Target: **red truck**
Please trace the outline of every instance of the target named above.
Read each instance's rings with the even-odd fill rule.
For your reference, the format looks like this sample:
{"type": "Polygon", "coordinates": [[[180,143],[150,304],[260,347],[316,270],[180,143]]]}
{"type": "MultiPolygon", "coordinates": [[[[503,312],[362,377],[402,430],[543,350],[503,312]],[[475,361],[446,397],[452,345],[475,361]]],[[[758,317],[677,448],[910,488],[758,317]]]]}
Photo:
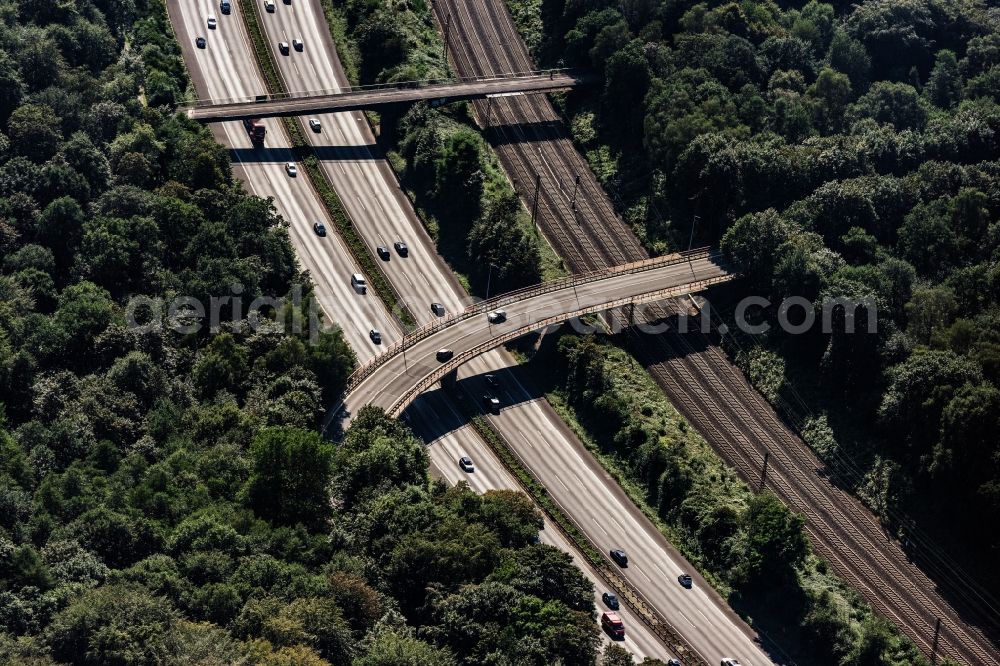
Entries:
{"type": "Polygon", "coordinates": [[[244,119],[243,123],[250,139],[254,145],[263,145],[266,132],[266,127],[261,119],[253,118],[255,119],[244,119]]]}
{"type": "Polygon", "coordinates": [[[625,630],[624,625],[619,615],[613,612],[603,612],[601,618],[601,624],[603,629],[614,639],[623,640],[625,637],[625,630]]]}

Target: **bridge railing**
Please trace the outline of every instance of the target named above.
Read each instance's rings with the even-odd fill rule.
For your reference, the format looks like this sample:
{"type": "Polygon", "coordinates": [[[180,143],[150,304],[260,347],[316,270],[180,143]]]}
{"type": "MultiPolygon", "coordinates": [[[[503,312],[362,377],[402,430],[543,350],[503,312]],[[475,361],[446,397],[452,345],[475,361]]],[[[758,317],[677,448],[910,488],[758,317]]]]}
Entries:
{"type": "Polygon", "coordinates": [[[535,322],[531,322],[480,344],[455,356],[449,361],[436,368],[398,398],[387,411],[391,417],[396,417],[420,394],[429,389],[432,385],[450,372],[479,355],[533,331],[555,324],[559,324],[573,318],[606,311],[628,305],[668,299],[694,291],[699,291],[713,285],[728,281],[734,278],[734,274],[723,274],[632,296],[620,298],[610,302],[578,309],[567,313],[551,316],[535,322]]]}
{"type": "Polygon", "coordinates": [[[298,91],[226,98],[197,99],[185,105],[185,108],[196,109],[228,104],[276,101],[351,93],[368,92],[383,90],[410,90],[451,84],[484,83],[522,79],[533,79],[546,76],[564,75],[569,76],[579,76],[578,71],[567,68],[557,68],[520,72],[464,77],[459,76],[445,78],[402,81],[368,84],[357,86],[346,85],[335,89],[322,89],[306,91],[298,91]]]}
{"type": "Polygon", "coordinates": [[[685,263],[699,259],[721,258],[721,253],[707,248],[700,248],[688,252],[640,261],[589,273],[574,275],[510,292],[470,305],[461,312],[450,314],[443,318],[426,324],[389,346],[381,353],[359,368],[348,378],[345,388],[345,394],[350,392],[382,365],[400,352],[441,330],[469,318],[481,315],[510,303],[543,294],[575,287],[598,280],[625,274],[635,274],[667,266],[685,263]]]}

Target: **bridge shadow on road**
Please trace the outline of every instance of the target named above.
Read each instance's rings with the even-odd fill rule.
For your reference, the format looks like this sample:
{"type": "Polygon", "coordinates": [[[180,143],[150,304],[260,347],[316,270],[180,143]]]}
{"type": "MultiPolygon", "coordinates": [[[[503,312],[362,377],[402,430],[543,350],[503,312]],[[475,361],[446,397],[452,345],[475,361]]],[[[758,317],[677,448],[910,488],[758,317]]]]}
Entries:
{"type": "MultiPolygon", "coordinates": [[[[383,158],[378,145],[370,144],[368,145],[342,146],[317,146],[313,148],[313,153],[320,161],[345,161],[350,162],[373,161],[383,158]]],[[[231,159],[235,163],[283,163],[299,159],[300,155],[295,149],[288,147],[265,147],[259,148],[237,148],[229,150],[231,159]]]]}

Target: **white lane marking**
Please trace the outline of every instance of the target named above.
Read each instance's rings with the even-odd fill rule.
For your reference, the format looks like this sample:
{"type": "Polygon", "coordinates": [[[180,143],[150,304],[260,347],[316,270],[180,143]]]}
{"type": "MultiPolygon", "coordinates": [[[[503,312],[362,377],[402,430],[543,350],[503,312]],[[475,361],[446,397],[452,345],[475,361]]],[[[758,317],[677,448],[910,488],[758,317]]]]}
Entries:
{"type": "Polygon", "coordinates": [[[637,567],[634,567],[636,571],[644,577],[649,583],[653,583],[650,577],[643,571],[637,567]]]}
{"type": "Polygon", "coordinates": [[[683,612],[678,610],[677,612],[693,627],[696,627],[695,623],[690,620],[683,612]]]}
{"type": "Polygon", "coordinates": [[[596,517],[594,519],[595,524],[608,536],[610,536],[608,532],[604,528],[598,521],[596,517]]]}
{"type": "Polygon", "coordinates": [[[532,449],[536,448],[534,446],[528,438],[523,432],[519,430],[518,432],[524,440],[527,445],[532,449]]]}

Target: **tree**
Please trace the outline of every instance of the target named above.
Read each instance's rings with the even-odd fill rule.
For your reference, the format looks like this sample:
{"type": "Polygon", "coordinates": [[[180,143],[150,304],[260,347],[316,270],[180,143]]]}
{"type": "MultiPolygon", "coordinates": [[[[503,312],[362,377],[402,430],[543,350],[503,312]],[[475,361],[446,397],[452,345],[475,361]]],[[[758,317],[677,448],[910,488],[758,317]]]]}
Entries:
{"type": "Polygon", "coordinates": [[[892,441],[898,449],[909,452],[912,460],[929,451],[939,436],[942,412],[963,385],[978,382],[980,378],[980,371],[974,363],[949,351],[921,351],[914,354],[888,371],[889,383],[884,393],[878,413],[880,422],[885,431],[892,433],[892,441]]]}
{"type": "Polygon", "coordinates": [[[844,111],[853,97],[853,92],[850,80],[846,75],[828,67],[823,69],[817,79],[808,89],[808,95],[819,103],[814,107],[817,117],[815,122],[827,132],[834,132],[839,131],[842,125],[844,111]]]}
{"type": "Polygon", "coordinates": [[[613,643],[610,643],[606,645],[601,657],[600,666],[630,666],[634,663],[631,654],[625,649],[613,643]]]}
{"type": "Polygon", "coordinates": [[[329,486],[333,459],[333,447],[322,440],[318,433],[289,427],[264,428],[255,436],[251,447],[252,471],[244,492],[250,505],[256,513],[277,523],[290,525],[301,523],[312,526],[322,525],[330,514],[329,486]]]}
{"type": "Polygon", "coordinates": [[[787,584],[794,579],[796,569],[801,565],[810,549],[804,531],[804,519],[801,515],[792,513],[779,499],[769,492],[764,492],[753,497],[743,519],[743,528],[746,534],[746,548],[738,577],[744,585],[753,587],[762,584],[787,584]]]}
{"type": "Polygon", "coordinates": [[[540,253],[534,239],[530,237],[520,220],[522,213],[520,202],[514,193],[506,193],[489,202],[481,218],[476,221],[469,232],[468,253],[472,275],[478,285],[484,290],[487,281],[491,282],[493,295],[540,282],[540,253]],[[496,267],[491,271],[491,265],[496,267]]]}
{"type": "Polygon", "coordinates": [[[23,155],[37,163],[43,162],[55,154],[62,139],[60,128],[61,119],[56,116],[51,108],[43,104],[26,104],[14,110],[8,121],[8,130],[12,149],[18,154],[23,155]]]}
{"type": "Polygon", "coordinates": [[[376,631],[369,635],[362,647],[364,652],[353,661],[353,666],[454,666],[457,662],[453,654],[445,648],[433,646],[412,636],[411,633],[402,628],[376,631]]]}
{"type": "Polygon", "coordinates": [[[771,293],[774,270],[782,257],[784,246],[794,233],[793,226],[772,209],[760,213],[756,213],[742,217],[734,223],[722,238],[721,247],[747,277],[754,290],[767,294],[771,293]]]}
{"type": "Polygon", "coordinates": [[[143,587],[131,585],[112,585],[87,591],[54,616],[46,633],[46,641],[57,659],[68,663],[120,666],[137,663],[163,663],[169,655],[169,633],[177,620],[177,613],[166,599],[152,597],[143,587]]]}
{"type": "Polygon", "coordinates": [[[937,107],[946,109],[954,107],[962,98],[962,81],[957,60],[953,51],[943,49],[937,53],[934,67],[923,91],[926,98],[937,107]]]}
{"type": "Polygon", "coordinates": [[[927,123],[928,115],[927,103],[911,84],[880,81],[872,85],[868,92],[856,101],[848,110],[848,119],[853,122],[863,118],[871,118],[880,123],[889,123],[898,130],[907,129],[922,130],[927,123]]]}
{"type": "Polygon", "coordinates": [[[827,56],[831,67],[836,70],[845,73],[850,79],[855,90],[863,91],[868,88],[871,66],[871,60],[863,44],[842,30],[837,29],[834,33],[827,56]]]}

